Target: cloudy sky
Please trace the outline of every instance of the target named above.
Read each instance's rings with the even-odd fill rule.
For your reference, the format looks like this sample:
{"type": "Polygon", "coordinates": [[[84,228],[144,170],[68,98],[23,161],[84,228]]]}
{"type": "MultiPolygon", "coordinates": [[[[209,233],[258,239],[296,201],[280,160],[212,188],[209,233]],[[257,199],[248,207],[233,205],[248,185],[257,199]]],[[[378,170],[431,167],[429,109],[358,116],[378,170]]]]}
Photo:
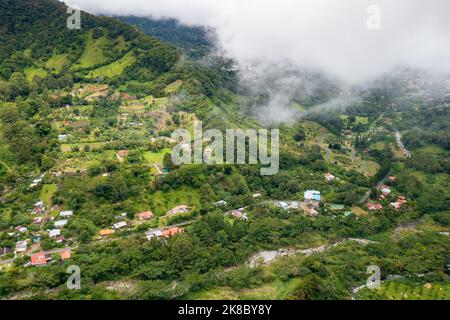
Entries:
{"type": "Polygon", "coordinates": [[[76,5],[91,13],[146,16],[151,15],[156,18],[168,17],[177,19],[186,24],[208,25],[216,29],[220,46],[232,57],[242,63],[250,61],[287,62],[303,67],[317,68],[350,83],[356,83],[371,79],[400,66],[416,67],[432,72],[441,72],[450,73],[450,0],[341,0],[337,1],[325,0],[228,0],[224,1],[208,0],[67,0],[66,3],[76,5]]]}

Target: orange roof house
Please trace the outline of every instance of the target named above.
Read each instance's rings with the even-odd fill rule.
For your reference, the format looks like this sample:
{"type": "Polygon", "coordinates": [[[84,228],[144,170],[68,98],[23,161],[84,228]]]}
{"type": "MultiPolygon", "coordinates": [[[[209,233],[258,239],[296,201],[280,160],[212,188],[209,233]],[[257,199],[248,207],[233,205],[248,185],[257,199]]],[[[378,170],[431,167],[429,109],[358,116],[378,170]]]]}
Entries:
{"type": "Polygon", "coordinates": [[[66,260],[71,258],[71,252],[69,251],[64,251],[60,253],[60,256],[61,260],[66,260]]]}
{"type": "Polygon", "coordinates": [[[114,233],[114,230],[106,229],[102,230],[100,230],[100,235],[102,236],[106,236],[110,235],[114,233]]]}
{"type": "Polygon", "coordinates": [[[154,215],[152,211],[144,211],[146,212],[141,212],[136,215],[136,217],[140,220],[147,220],[151,219],[154,215]]]}
{"type": "Polygon", "coordinates": [[[46,265],[47,264],[47,260],[44,252],[40,252],[31,256],[31,264],[34,266],[42,265],[46,265]]]}
{"type": "Polygon", "coordinates": [[[184,231],[184,229],[177,227],[171,227],[173,228],[169,228],[162,231],[164,237],[169,238],[173,236],[178,233],[180,233],[184,231]]]}
{"type": "Polygon", "coordinates": [[[119,150],[121,151],[117,151],[119,152],[117,153],[119,157],[124,158],[128,156],[129,151],[127,150],[119,150]]]}

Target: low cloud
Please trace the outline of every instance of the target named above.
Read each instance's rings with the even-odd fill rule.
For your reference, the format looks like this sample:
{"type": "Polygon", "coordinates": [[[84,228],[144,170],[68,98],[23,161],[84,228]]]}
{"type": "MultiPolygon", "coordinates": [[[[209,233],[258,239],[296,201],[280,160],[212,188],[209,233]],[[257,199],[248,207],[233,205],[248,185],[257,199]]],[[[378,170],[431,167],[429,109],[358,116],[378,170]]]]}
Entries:
{"type": "Polygon", "coordinates": [[[318,106],[313,110],[340,109],[349,101],[338,96],[352,86],[368,86],[376,79],[401,68],[411,68],[424,71],[428,74],[450,74],[450,2],[446,0],[341,0],[337,1],[323,0],[228,0],[224,1],[196,0],[69,0],[65,3],[78,5],[84,10],[97,14],[149,16],[156,18],[174,18],[187,25],[205,25],[215,29],[217,45],[228,56],[236,60],[241,68],[240,75],[242,87],[256,96],[262,95],[267,98],[255,107],[254,114],[264,123],[288,122],[303,116],[299,110],[292,107],[292,101],[302,101],[316,95],[317,91],[329,87],[330,93],[329,100],[315,102],[318,106]],[[379,9],[379,29],[368,28],[368,22],[377,22],[377,12],[367,8],[379,9]],[[329,82],[334,83],[338,89],[329,86],[329,82]]]}
{"type": "Polygon", "coordinates": [[[224,1],[192,0],[68,0],[67,3],[77,5],[89,12],[112,15],[116,14],[175,18],[186,24],[207,25],[216,29],[219,43],[226,53],[243,64],[255,61],[261,61],[277,63],[285,61],[300,67],[315,68],[350,83],[359,83],[378,76],[400,66],[422,69],[432,72],[450,72],[450,2],[446,0],[377,0],[342,0],[338,1],[320,0],[230,0],[224,1]],[[372,5],[377,5],[380,9],[380,30],[367,29],[367,8],[372,5]]]}

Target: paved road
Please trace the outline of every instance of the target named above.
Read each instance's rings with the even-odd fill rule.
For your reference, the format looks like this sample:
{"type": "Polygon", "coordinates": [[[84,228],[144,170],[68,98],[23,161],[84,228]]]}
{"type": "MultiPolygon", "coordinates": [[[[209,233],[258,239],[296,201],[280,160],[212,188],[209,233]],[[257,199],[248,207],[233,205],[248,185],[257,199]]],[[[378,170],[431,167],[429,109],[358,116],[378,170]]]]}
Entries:
{"type": "Polygon", "coordinates": [[[398,147],[401,149],[406,157],[409,158],[411,157],[411,154],[409,150],[407,150],[403,143],[401,139],[401,134],[400,132],[396,130],[395,132],[395,136],[398,147]]]}

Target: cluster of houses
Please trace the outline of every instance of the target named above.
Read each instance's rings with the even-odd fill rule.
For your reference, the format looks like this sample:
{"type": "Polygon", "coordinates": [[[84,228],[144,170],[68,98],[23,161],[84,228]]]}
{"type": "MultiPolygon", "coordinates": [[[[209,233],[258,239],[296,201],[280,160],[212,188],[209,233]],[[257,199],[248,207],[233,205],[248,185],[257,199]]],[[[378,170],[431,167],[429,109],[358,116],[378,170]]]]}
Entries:
{"type": "Polygon", "coordinates": [[[155,229],[150,230],[145,233],[146,237],[149,241],[154,238],[161,238],[166,239],[184,231],[184,229],[179,227],[174,227],[155,229]]]}
{"type": "MultiPolygon", "coordinates": [[[[380,194],[377,200],[382,201],[387,199],[391,196],[392,192],[392,191],[390,187],[384,184],[381,185],[377,187],[380,192],[380,194]]],[[[403,196],[398,196],[396,201],[394,202],[390,202],[390,206],[398,210],[407,202],[405,197],[403,196]]],[[[383,209],[383,205],[379,203],[367,202],[367,206],[370,211],[378,211],[382,209],[383,209]]],[[[396,181],[396,177],[394,176],[390,176],[389,175],[388,180],[392,182],[396,181]]]]}
{"type": "MultiPolygon", "coordinates": [[[[32,255],[31,256],[31,262],[30,262],[32,266],[43,266],[52,261],[53,261],[53,255],[50,253],[43,252],[39,252],[32,255]]],[[[60,251],[59,256],[61,261],[63,261],[71,258],[71,251],[69,250],[65,250],[61,252],[60,251]]]]}
{"type": "MultiPolygon", "coordinates": [[[[65,238],[61,234],[61,229],[67,225],[69,218],[73,216],[73,211],[61,211],[59,215],[59,220],[55,220],[54,216],[47,219],[50,221],[54,221],[54,229],[48,230],[47,229],[48,237],[55,239],[56,243],[65,243],[65,238]]],[[[29,239],[21,240],[17,241],[14,252],[15,254],[20,253],[26,252],[31,241],[34,243],[39,243],[41,240],[41,233],[34,233],[30,235],[33,237],[29,239]]],[[[30,213],[37,216],[33,218],[33,224],[41,225],[44,219],[42,215],[46,212],[46,208],[43,201],[39,201],[35,203],[34,207],[30,213]]],[[[28,233],[28,228],[24,226],[17,226],[13,229],[20,234],[28,233]]],[[[8,234],[11,236],[17,236],[17,234],[13,232],[8,234]]]]}
{"type": "Polygon", "coordinates": [[[275,206],[276,206],[285,210],[294,209],[299,209],[300,207],[300,203],[297,201],[276,201],[274,202],[275,206]]]}
{"type": "Polygon", "coordinates": [[[401,209],[402,206],[407,202],[404,196],[399,196],[395,202],[391,202],[390,205],[391,206],[396,209],[398,210],[401,209]]]}
{"type": "Polygon", "coordinates": [[[377,188],[379,189],[381,193],[379,197],[379,200],[383,200],[384,199],[391,194],[392,190],[387,186],[385,185],[381,185],[377,188]]]}
{"type": "Polygon", "coordinates": [[[73,215],[73,211],[61,211],[59,215],[59,220],[54,221],[54,229],[48,230],[48,236],[51,238],[55,238],[55,239],[57,243],[61,243],[65,242],[65,238],[61,234],[61,229],[65,227],[68,224],[69,220],[73,215]]]}
{"type": "MultiPolygon", "coordinates": [[[[116,231],[127,227],[132,224],[128,221],[128,213],[123,213],[116,216],[114,220],[118,221],[113,224],[111,229],[104,229],[99,232],[100,236],[103,237],[111,235],[116,231]]],[[[135,215],[135,217],[137,220],[142,222],[150,220],[154,217],[154,213],[150,210],[147,211],[140,212],[135,215]]],[[[189,212],[190,208],[186,205],[180,205],[173,208],[167,212],[167,215],[172,215],[189,212]]]]}
{"type": "Polygon", "coordinates": [[[321,195],[320,191],[314,190],[306,190],[304,193],[304,201],[275,201],[274,205],[285,210],[295,210],[299,209],[303,210],[306,214],[310,216],[314,216],[318,215],[318,210],[319,204],[321,200],[321,195]]]}

